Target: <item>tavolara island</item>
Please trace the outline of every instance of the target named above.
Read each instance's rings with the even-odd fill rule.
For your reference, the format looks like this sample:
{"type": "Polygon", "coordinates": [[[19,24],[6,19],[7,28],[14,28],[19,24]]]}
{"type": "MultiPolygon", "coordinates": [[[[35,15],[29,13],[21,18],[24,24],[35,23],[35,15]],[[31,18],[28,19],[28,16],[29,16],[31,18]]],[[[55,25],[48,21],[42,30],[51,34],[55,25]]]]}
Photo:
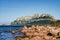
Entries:
{"type": "Polygon", "coordinates": [[[12,22],[11,21],[11,25],[29,25],[27,26],[32,25],[52,25],[59,21],[60,23],[60,20],[56,20],[55,17],[49,14],[35,14],[31,16],[25,16],[19,17],[15,20],[12,22]]]}

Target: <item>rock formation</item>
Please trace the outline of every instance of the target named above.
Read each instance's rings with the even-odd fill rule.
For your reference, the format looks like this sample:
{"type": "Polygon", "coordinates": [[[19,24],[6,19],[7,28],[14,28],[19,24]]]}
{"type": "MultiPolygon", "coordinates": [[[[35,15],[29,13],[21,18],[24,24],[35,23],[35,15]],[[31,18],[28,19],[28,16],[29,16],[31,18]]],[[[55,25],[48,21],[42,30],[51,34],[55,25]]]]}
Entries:
{"type": "Polygon", "coordinates": [[[60,28],[48,26],[44,27],[45,26],[33,26],[35,25],[32,26],[28,28],[25,26],[24,26],[20,32],[21,32],[25,35],[22,37],[17,36],[15,39],[16,40],[60,40],[59,36],[60,38],[60,28]]]}

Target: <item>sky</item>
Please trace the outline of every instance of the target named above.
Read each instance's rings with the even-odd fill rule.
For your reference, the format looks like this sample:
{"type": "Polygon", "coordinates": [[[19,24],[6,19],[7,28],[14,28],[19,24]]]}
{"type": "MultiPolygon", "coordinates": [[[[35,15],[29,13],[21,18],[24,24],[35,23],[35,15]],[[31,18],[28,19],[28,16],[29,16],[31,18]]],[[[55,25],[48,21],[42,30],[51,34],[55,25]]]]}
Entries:
{"type": "Polygon", "coordinates": [[[60,19],[60,0],[0,0],[0,24],[5,24],[3,23],[8,24],[9,24],[17,18],[23,16],[28,16],[32,15],[36,13],[43,14],[41,13],[45,14],[45,13],[53,15],[56,19],[60,19]]]}

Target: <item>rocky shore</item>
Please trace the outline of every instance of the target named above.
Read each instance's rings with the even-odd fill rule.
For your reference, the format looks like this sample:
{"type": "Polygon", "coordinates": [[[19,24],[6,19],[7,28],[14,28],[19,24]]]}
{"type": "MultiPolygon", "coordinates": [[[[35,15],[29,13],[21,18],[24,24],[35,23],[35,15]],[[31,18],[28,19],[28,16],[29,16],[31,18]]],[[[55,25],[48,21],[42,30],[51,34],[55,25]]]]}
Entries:
{"type": "Polygon", "coordinates": [[[36,26],[32,25],[32,26],[27,28],[25,25],[22,29],[23,30],[17,31],[23,33],[24,36],[19,36],[15,37],[15,40],[60,40],[60,28],[49,26],[36,26]]]}

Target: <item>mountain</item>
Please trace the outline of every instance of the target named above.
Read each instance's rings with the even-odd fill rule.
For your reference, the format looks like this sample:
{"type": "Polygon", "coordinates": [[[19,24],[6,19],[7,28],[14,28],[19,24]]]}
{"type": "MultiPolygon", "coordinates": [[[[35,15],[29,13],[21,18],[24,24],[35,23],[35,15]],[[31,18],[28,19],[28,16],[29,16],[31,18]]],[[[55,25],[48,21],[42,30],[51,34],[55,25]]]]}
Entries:
{"type": "Polygon", "coordinates": [[[47,25],[51,24],[52,21],[56,21],[53,15],[52,17],[50,14],[35,14],[31,16],[23,16],[18,18],[12,22],[11,21],[11,25],[47,25]]]}

